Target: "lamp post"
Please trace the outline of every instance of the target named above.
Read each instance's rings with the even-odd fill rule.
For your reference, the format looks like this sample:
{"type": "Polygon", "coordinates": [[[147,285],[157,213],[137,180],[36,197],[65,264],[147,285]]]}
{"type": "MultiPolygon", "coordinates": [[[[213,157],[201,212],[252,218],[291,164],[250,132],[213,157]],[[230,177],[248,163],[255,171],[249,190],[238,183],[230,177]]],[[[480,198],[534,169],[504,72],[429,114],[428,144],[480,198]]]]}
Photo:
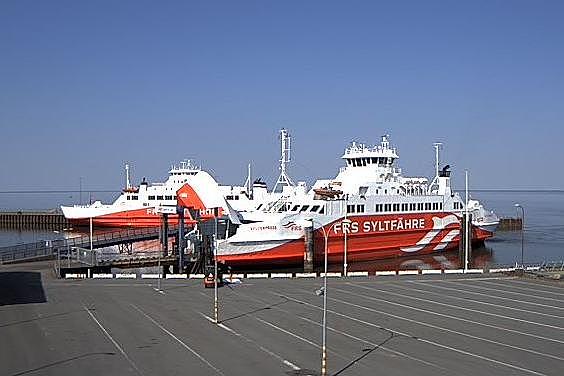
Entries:
{"type": "Polygon", "coordinates": [[[524,239],[525,213],[524,208],[519,203],[515,203],[514,206],[521,209],[521,219],[522,223],[521,234],[521,266],[524,270],[525,269],[524,264],[524,239]]]}
{"type": "Polygon", "coordinates": [[[214,233],[214,319],[216,324],[220,323],[219,322],[218,311],[218,285],[217,280],[218,276],[217,275],[218,271],[217,256],[217,248],[218,226],[218,222],[217,215],[218,217],[218,212],[217,208],[214,208],[214,228],[215,226],[214,233]]]}
{"type": "Polygon", "coordinates": [[[312,218],[306,219],[311,222],[312,227],[314,228],[314,222],[317,222],[319,224],[324,236],[324,274],[323,297],[323,305],[322,340],[322,351],[321,372],[321,376],[327,376],[327,361],[326,340],[327,322],[326,324],[327,310],[327,283],[328,261],[328,237],[329,233],[337,223],[344,224],[349,224],[352,222],[350,220],[346,219],[340,222],[336,222],[331,225],[327,232],[322,224],[316,221],[312,218]]]}
{"type": "MultiPolygon", "coordinates": [[[[347,268],[348,270],[347,255],[347,240],[348,226],[346,230],[343,227],[344,241],[344,255],[343,276],[347,277],[348,273],[347,268]]],[[[344,221],[342,222],[348,223],[351,221],[347,219],[347,214],[348,210],[347,205],[348,207],[348,194],[346,194],[345,196],[344,221]]]]}

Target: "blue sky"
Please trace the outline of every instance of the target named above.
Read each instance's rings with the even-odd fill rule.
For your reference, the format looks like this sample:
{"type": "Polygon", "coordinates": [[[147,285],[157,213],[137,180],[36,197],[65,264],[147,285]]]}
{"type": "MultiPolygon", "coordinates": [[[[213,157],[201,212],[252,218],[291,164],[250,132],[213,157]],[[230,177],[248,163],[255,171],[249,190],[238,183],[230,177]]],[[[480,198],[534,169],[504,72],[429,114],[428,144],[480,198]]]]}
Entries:
{"type": "Polygon", "coordinates": [[[122,184],[123,162],[132,162],[136,179],[162,180],[170,164],[186,157],[195,159],[224,183],[243,183],[248,162],[252,160],[255,172],[272,183],[277,178],[278,129],[288,127],[295,138],[291,175],[297,180],[332,177],[340,165],[343,148],[352,140],[375,144],[383,133],[389,133],[400,154],[400,165],[408,175],[433,175],[433,141],[445,142],[443,157],[454,168],[455,184],[460,188],[467,168],[473,188],[524,189],[564,189],[564,128],[564,1],[283,1],[277,2],[255,1],[117,1],[2,1],[0,5],[0,190],[23,189],[78,189],[80,176],[86,189],[118,189],[122,184]]]}

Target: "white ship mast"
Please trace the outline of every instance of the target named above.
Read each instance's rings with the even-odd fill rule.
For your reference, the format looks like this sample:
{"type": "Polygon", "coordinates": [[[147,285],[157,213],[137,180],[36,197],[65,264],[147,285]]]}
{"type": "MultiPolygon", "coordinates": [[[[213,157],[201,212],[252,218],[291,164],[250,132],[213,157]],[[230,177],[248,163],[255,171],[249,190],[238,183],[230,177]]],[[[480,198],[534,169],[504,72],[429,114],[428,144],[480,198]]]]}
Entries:
{"type": "Polygon", "coordinates": [[[442,147],[442,143],[440,142],[436,142],[432,144],[435,149],[435,176],[432,181],[430,185],[429,184],[428,193],[430,194],[434,191],[438,191],[439,172],[440,158],[440,150],[442,147]]]}
{"type": "Polygon", "coordinates": [[[125,179],[126,179],[125,183],[125,187],[126,189],[130,189],[131,188],[130,175],[130,168],[128,163],[126,163],[125,166],[125,179]]]}
{"type": "Polygon", "coordinates": [[[273,192],[275,192],[279,184],[282,188],[283,192],[283,186],[293,186],[295,185],[291,179],[288,174],[288,165],[290,161],[291,143],[291,137],[289,133],[286,129],[282,128],[280,131],[281,149],[280,170],[280,174],[276,183],[274,187],[273,192]]]}

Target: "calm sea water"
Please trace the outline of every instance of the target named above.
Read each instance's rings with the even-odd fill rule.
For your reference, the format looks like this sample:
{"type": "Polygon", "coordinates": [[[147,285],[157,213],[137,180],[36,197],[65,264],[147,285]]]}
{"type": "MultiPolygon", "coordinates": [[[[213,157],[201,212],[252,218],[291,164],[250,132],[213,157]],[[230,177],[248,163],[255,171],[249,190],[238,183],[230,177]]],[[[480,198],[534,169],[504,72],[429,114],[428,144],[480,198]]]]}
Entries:
{"type": "MultiPolygon", "coordinates": [[[[471,197],[479,200],[487,207],[502,217],[516,217],[520,215],[514,204],[519,203],[525,208],[525,235],[524,256],[525,262],[564,261],[564,192],[481,191],[471,192],[471,197]]],[[[485,264],[512,264],[521,260],[521,233],[517,232],[498,232],[494,238],[486,242],[486,248],[474,250],[474,264],[479,267],[485,264]]],[[[0,210],[35,209],[44,209],[56,207],[61,204],[71,204],[79,201],[79,192],[64,192],[60,193],[40,193],[32,194],[0,193],[0,210]]],[[[61,238],[63,234],[50,231],[17,231],[0,229],[0,246],[29,242],[46,239],[54,239],[61,238]]],[[[85,204],[91,195],[93,199],[99,199],[105,202],[113,201],[117,193],[105,192],[95,192],[91,194],[83,192],[82,199],[85,204]]],[[[403,260],[396,260],[393,262],[406,264],[419,262],[421,258],[412,258],[403,260]]],[[[379,269],[388,266],[393,269],[393,263],[383,262],[373,266],[379,269]]],[[[432,256],[424,263],[428,263],[441,259],[432,256]]],[[[449,260],[456,260],[456,255],[450,254],[445,254],[449,260]]]]}

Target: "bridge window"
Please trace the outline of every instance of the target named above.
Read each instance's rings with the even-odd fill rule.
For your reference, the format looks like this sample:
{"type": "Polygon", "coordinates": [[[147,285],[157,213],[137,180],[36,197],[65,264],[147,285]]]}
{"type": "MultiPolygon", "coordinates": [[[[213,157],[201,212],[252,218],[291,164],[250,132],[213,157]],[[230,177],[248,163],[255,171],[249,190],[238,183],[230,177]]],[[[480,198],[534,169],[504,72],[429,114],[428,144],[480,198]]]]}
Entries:
{"type": "Polygon", "coordinates": [[[320,206],[318,205],[314,205],[311,209],[310,211],[312,212],[316,212],[318,211],[320,206]]]}
{"type": "Polygon", "coordinates": [[[320,212],[319,210],[319,214],[324,214],[324,210],[325,212],[324,207],[325,206],[322,206],[320,212]]]}
{"type": "Polygon", "coordinates": [[[298,211],[298,210],[300,206],[299,205],[295,205],[292,209],[291,211],[298,211]]]}
{"type": "Polygon", "coordinates": [[[363,204],[358,204],[356,207],[357,214],[358,213],[364,213],[365,209],[365,205],[363,204]]]}
{"type": "Polygon", "coordinates": [[[302,206],[302,207],[300,211],[301,212],[307,211],[307,210],[309,207],[309,205],[306,205],[302,206]]]}

